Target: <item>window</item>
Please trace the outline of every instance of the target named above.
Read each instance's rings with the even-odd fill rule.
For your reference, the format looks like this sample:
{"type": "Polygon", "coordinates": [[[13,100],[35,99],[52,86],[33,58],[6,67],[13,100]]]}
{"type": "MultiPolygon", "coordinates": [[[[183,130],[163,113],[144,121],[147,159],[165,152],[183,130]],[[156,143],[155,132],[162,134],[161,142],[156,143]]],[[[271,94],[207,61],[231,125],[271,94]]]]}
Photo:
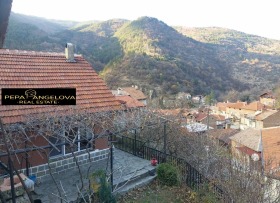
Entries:
{"type": "Polygon", "coordinates": [[[65,154],[71,153],[73,150],[73,152],[78,151],[78,143],[76,142],[78,139],[78,128],[73,128],[69,129],[69,131],[65,131],[66,143],[70,143],[65,145],[65,154]]]}
{"type": "Polygon", "coordinates": [[[78,133],[79,137],[78,135],[80,142],[78,144],[78,151],[84,150],[92,147],[92,145],[91,141],[94,135],[93,130],[90,128],[85,126],[85,127],[79,129],[79,135],[78,133]]]}
{"type": "Polygon", "coordinates": [[[63,145],[57,146],[58,145],[62,143],[62,140],[60,140],[56,137],[50,137],[49,140],[51,144],[51,145],[55,145],[56,147],[57,148],[53,148],[55,147],[51,148],[49,157],[50,156],[51,157],[62,155],[64,155],[64,150],[65,150],[63,145]]]}
{"type": "Polygon", "coordinates": [[[79,128],[76,127],[71,129],[67,129],[64,131],[65,135],[65,139],[64,140],[60,139],[59,141],[57,137],[50,137],[49,140],[52,144],[52,145],[56,145],[66,143],[68,143],[60,146],[56,146],[56,148],[53,147],[50,151],[50,157],[59,156],[69,154],[73,152],[78,152],[87,149],[91,149],[92,147],[92,141],[91,141],[94,135],[93,131],[92,129],[87,127],[79,128]]]}

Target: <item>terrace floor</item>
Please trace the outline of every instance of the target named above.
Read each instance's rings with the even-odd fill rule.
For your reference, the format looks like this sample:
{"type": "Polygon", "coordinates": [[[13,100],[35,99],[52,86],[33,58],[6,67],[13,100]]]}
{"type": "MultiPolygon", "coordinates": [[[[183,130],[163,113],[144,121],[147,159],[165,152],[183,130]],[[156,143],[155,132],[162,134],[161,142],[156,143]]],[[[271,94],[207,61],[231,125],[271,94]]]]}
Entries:
{"type": "MultiPolygon", "coordinates": [[[[60,191],[65,202],[69,202],[73,201],[77,199],[78,189],[81,187],[82,183],[77,167],[64,173],[54,174],[53,176],[57,183],[57,186],[49,175],[41,179],[40,185],[35,185],[35,190],[34,199],[40,199],[44,203],[61,203],[59,196],[58,187],[60,191]]],[[[120,150],[115,148],[114,153],[113,165],[114,175],[114,191],[116,192],[120,191],[127,186],[129,182],[135,181],[137,179],[144,178],[144,174],[148,174],[155,169],[150,163],[150,161],[142,159],[120,150]]],[[[83,181],[85,188],[88,188],[87,172],[89,169],[90,173],[91,173],[100,169],[110,171],[110,159],[105,159],[105,160],[94,162],[93,163],[81,166],[83,181]]]]}

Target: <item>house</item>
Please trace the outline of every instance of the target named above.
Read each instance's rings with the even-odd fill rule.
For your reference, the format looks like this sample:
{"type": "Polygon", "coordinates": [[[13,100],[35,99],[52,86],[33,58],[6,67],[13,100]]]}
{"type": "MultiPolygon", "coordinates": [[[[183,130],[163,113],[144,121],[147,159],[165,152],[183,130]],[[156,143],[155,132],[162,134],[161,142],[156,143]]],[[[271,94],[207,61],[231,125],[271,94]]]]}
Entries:
{"type": "Polygon", "coordinates": [[[280,126],[280,113],[278,110],[266,109],[260,112],[257,112],[253,114],[247,115],[244,116],[246,117],[241,118],[240,125],[240,129],[253,128],[259,129],[271,127],[276,126],[280,126]]]}
{"type": "Polygon", "coordinates": [[[206,113],[198,112],[193,114],[194,122],[200,123],[204,120],[207,119],[208,114],[206,113]]]}
{"type": "Polygon", "coordinates": [[[176,109],[162,109],[156,110],[156,112],[165,117],[169,119],[176,120],[178,122],[184,123],[188,123],[193,121],[193,115],[190,111],[190,109],[184,108],[178,108],[176,109]]]}
{"type": "Polygon", "coordinates": [[[116,92],[115,90],[112,91],[113,95],[118,96],[122,95],[126,95],[126,96],[128,95],[133,98],[141,102],[145,105],[147,105],[147,96],[137,87],[139,86],[134,86],[130,87],[118,88],[116,92]]]}
{"type": "Polygon", "coordinates": [[[235,117],[240,114],[239,113],[239,112],[243,106],[247,105],[247,102],[241,102],[239,101],[235,103],[227,102],[219,102],[214,106],[216,107],[212,107],[212,110],[213,114],[217,114],[225,116],[226,118],[230,118],[235,117]]]}
{"type": "Polygon", "coordinates": [[[179,92],[177,95],[177,99],[182,100],[190,100],[192,97],[190,93],[183,92],[179,92]]]}
{"type": "Polygon", "coordinates": [[[266,128],[261,130],[262,143],[263,153],[263,160],[264,160],[263,164],[265,168],[265,170],[267,170],[271,172],[276,172],[279,178],[280,176],[280,127],[278,126],[279,127],[274,127],[266,128]]]}
{"type": "Polygon", "coordinates": [[[199,104],[204,103],[204,99],[203,95],[195,95],[197,96],[193,96],[192,99],[193,102],[199,104]]]}
{"type": "MultiPolygon", "coordinates": [[[[115,98],[104,82],[93,69],[89,63],[80,55],[74,55],[73,45],[68,43],[65,49],[65,53],[51,53],[41,52],[0,49],[0,73],[1,77],[0,84],[0,88],[22,88],[29,89],[27,93],[30,95],[34,94],[34,89],[39,88],[75,88],[76,92],[76,105],[65,105],[61,106],[53,105],[0,105],[0,117],[5,125],[20,123],[26,122],[26,116],[31,114],[39,116],[43,114],[50,114],[59,108],[63,112],[69,111],[73,108],[90,113],[101,112],[109,112],[120,109],[120,104],[115,98]]],[[[33,166],[28,169],[24,162],[15,166],[19,168],[27,168],[31,174],[41,177],[47,174],[46,165],[48,159],[39,155],[35,150],[28,152],[29,162],[28,166],[33,166]]],[[[61,145],[54,149],[49,149],[50,158],[55,166],[61,166],[63,160],[64,167],[58,167],[56,172],[60,172],[69,168],[74,167],[70,160],[67,150],[66,145],[61,145]]],[[[91,157],[95,157],[97,160],[106,157],[104,156],[108,151],[108,144],[106,138],[95,139],[94,143],[89,143],[91,153],[91,157]],[[95,153],[97,149],[99,152],[95,153]]],[[[78,140],[78,146],[74,149],[80,161],[88,161],[88,156],[84,149],[85,146],[82,140],[78,140]]],[[[40,146],[50,145],[47,141],[41,137],[36,137],[33,141],[35,145],[40,146]]],[[[0,156],[0,161],[5,163],[7,159],[3,156],[0,156]]],[[[18,154],[19,161],[26,155],[25,154],[18,154]]],[[[95,136],[96,132],[92,132],[91,136],[95,136]]]]}
{"type": "Polygon", "coordinates": [[[231,143],[231,148],[232,154],[239,158],[245,158],[246,163],[249,163],[253,161],[260,161],[261,159],[262,146],[261,141],[261,135],[260,130],[251,128],[250,128],[243,130],[230,137],[231,143]]]}
{"type": "Polygon", "coordinates": [[[209,118],[204,118],[201,122],[201,123],[206,124],[210,123],[209,124],[209,126],[210,126],[214,129],[225,129],[230,128],[231,121],[229,120],[231,119],[226,119],[225,116],[219,115],[211,114],[210,113],[209,118]]]}
{"type": "Polygon", "coordinates": [[[214,130],[209,130],[208,133],[209,137],[211,137],[217,140],[219,140],[218,141],[220,145],[229,149],[230,149],[231,142],[230,137],[234,136],[236,134],[241,131],[234,129],[212,129],[214,130]]]}
{"type": "Polygon", "coordinates": [[[241,110],[243,106],[244,107],[246,104],[247,106],[247,102],[238,102],[234,103],[231,103],[227,105],[226,109],[226,113],[229,117],[234,118],[240,119],[240,118],[242,114],[241,110]]]}
{"type": "Polygon", "coordinates": [[[123,111],[124,110],[130,110],[138,108],[146,107],[146,105],[145,104],[141,102],[136,99],[135,99],[128,95],[117,95],[119,96],[115,96],[117,101],[118,100],[121,103],[123,111]]]}
{"type": "Polygon", "coordinates": [[[277,172],[280,178],[280,127],[279,126],[275,127],[272,127],[260,129],[256,129],[250,128],[241,131],[230,137],[231,143],[231,150],[233,154],[239,157],[245,157],[248,162],[253,161],[261,161],[264,168],[267,172],[277,172]]]}
{"type": "Polygon", "coordinates": [[[193,122],[194,123],[189,123],[181,127],[185,127],[188,131],[188,132],[201,134],[201,133],[205,133],[207,131],[214,128],[211,127],[201,123],[193,122]]]}
{"type": "Polygon", "coordinates": [[[257,126],[260,128],[266,128],[280,126],[280,111],[278,110],[266,110],[268,111],[264,111],[264,113],[256,116],[257,126]]]}
{"type": "Polygon", "coordinates": [[[260,95],[259,98],[260,103],[261,103],[270,108],[274,108],[275,106],[276,99],[272,91],[267,91],[269,92],[266,92],[260,95]]]}

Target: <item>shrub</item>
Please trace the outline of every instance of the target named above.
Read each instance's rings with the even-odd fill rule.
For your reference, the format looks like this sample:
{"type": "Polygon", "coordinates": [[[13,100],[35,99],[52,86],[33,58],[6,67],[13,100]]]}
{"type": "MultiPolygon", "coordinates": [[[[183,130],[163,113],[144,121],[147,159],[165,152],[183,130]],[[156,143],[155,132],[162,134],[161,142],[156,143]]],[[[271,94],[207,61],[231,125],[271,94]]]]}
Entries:
{"type": "Polygon", "coordinates": [[[168,163],[162,163],[161,165],[160,163],[157,169],[157,177],[160,182],[165,185],[170,186],[178,185],[179,183],[179,175],[178,171],[176,167],[168,163]]]}
{"type": "Polygon", "coordinates": [[[98,197],[100,202],[105,203],[116,203],[116,200],[111,191],[111,187],[109,183],[106,181],[106,177],[104,172],[102,175],[101,173],[100,180],[100,186],[98,190],[98,197]]]}
{"type": "Polygon", "coordinates": [[[214,203],[219,202],[217,198],[213,192],[213,191],[210,186],[210,185],[205,183],[201,185],[200,185],[199,189],[196,191],[197,195],[197,199],[201,202],[208,203],[214,203]]]}

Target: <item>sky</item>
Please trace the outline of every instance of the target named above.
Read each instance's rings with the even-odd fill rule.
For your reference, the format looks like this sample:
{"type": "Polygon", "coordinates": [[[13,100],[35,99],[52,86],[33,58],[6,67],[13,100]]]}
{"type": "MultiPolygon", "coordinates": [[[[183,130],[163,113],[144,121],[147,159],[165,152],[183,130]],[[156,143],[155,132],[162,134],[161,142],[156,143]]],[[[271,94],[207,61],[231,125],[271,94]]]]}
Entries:
{"type": "Polygon", "coordinates": [[[228,28],[273,39],[280,40],[280,0],[13,0],[12,12],[52,19],[80,21],[98,20],[102,21],[117,18],[131,20],[135,20],[140,17],[145,16],[154,17],[162,21],[171,26],[200,27],[221,27],[228,28]]]}

